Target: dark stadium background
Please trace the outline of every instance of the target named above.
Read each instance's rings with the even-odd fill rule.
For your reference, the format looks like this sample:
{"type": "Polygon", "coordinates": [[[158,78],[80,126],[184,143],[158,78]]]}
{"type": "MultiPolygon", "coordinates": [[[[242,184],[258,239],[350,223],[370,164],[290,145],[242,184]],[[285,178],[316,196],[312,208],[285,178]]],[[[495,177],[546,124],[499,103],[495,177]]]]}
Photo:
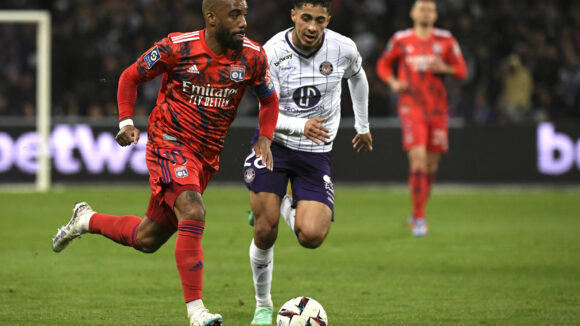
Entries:
{"type": "MultiPolygon", "coordinates": [[[[437,2],[440,16],[436,27],[450,30],[459,41],[469,69],[469,78],[462,82],[448,80],[451,119],[451,152],[443,161],[439,180],[454,182],[488,182],[523,183],[534,182],[577,183],[580,179],[580,34],[580,3],[573,1],[484,1],[448,0],[437,2]],[[533,90],[526,94],[504,92],[505,81],[510,78],[517,80],[523,75],[530,75],[533,81],[533,90]],[[539,167],[542,155],[549,155],[548,162],[570,166],[565,172],[546,174],[539,167]],[[555,127],[553,137],[540,143],[540,125],[555,127]],[[508,97],[521,97],[523,104],[516,108],[503,104],[508,97]],[[560,146],[562,137],[566,138],[564,147],[560,146]]],[[[116,89],[119,74],[151,45],[171,32],[196,30],[203,27],[200,0],[167,1],[146,0],[132,1],[63,0],[49,1],[5,0],[0,3],[0,10],[42,9],[50,11],[52,16],[52,105],[53,125],[82,123],[93,126],[95,135],[102,132],[116,133],[116,89]]],[[[352,153],[349,144],[353,133],[349,95],[345,87],[342,111],[344,122],[335,146],[334,168],[336,180],[375,182],[404,182],[406,175],[406,160],[402,151],[395,107],[396,99],[377,78],[374,67],[389,37],[397,30],[410,27],[408,12],[412,1],[392,0],[334,0],[332,19],[329,27],[352,38],[359,47],[370,84],[370,121],[375,140],[375,152],[361,157],[352,153]]],[[[19,167],[16,156],[9,163],[5,153],[8,147],[15,153],[20,135],[34,129],[35,101],[35,26],[31,24],[0,24],[0,58],[3,67],[0,71],[0,132],[10,136],[12,143],[0,152],[0,181],[12,182],[25,181],[33,177],[19,167]]],[[[215,179],[224,181],[239,181],[240,169],[252,130],[256,123],[257,105],[249,91],[239,110],[238,119],[228,138],[223,156],[222,172],[215,179]]],[[[289,15],[292,1],[249,0],[248,37],[261,43],[277,32],[291,25],[289,15]]],[[[54,182],[93,180],[140,181],[144,176],[136,174],[110,175],[105,167],[102,174],[92,175],[85,170],[73,176],[54,171],[54,182]]],[[[159,80],[142,86],[135,112],[142,126],[156,99],[159,80]]]]}

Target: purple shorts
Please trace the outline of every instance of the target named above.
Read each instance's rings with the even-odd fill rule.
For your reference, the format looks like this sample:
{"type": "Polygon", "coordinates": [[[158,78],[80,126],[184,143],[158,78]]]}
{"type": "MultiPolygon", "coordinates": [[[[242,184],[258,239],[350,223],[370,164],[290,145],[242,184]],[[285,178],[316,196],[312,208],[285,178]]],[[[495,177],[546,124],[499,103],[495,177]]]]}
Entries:
{"type": "Polygon", "coordinates": [[[334,206],[334,191],[331,179],[331,152],[319,153],[312,153],[293,150],[273,142],[271,148],[274,161],[274,169],[271,173],[262,163],[261,159],[257,159],[253,150],[256,137],[254,137],[250,153],[245,159],[243,172],[244,182],[247,188],[254,192],[265,192],[274,193],[282,198],[286,193],[289,180],[291,183],[293,201],[306,200],[318,201],[327,205],[333,210],[334,206]]]}

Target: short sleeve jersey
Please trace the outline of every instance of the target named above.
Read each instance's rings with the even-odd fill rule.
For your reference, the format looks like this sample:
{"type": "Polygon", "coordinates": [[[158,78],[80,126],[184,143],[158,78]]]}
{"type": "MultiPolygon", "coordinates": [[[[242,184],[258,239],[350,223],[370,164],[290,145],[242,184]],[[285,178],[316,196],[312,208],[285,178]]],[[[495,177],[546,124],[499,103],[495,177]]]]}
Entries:
{"type": "Polygon", "coordinates": [[[429,64],[437,56],[441,57],[444,62],[464,68],[465,63],[458,43],[449,31],[441,29],[435,29],[430,37],[426,39],[420,39],[411,28],[395,33],[391,38],[383,55],[388,57],[388,62],[398,61],[398,79],[409,83],[409,91],[402,93],[400,97],[399,107],[412,108],[419,107],[422,111],[415,114],[439,115],[446,115],[448,110],[448,103],[444,80],[443,76],[432,72],[428,69],[429,64]]]}
{"type": "Polygon", "coordinates": [[[308,152],[329,152],[332,148],[332,143],[337,133],[340,121],[341,113],[340,101],[341,95],[341,83],[343,78],[347,79],[356,74],[361,70],[362,60],[354,42],[350,39],[326,28],[321,46],[316,52],[306,55],[294,46],[291,40],[293,27],[274,35],[264,46],[268,57],[272,81],[279,97],[279,113],[290,117],[309,118],[319,117],[327,119],[323,124],[329,131],[330,139],[328,143],[318,145],[304,136],[287,134],[276,131],[273,140],[291,149],[308,152]]]}
{"type": "Polygon", "coordinates": [[[270,82],[266,54],[260,46],[247,38],[243,40],[243,47],[239,50],[229,50],[223,55],[215,55],[205,42],[205,30],[186,33],[174,33],[158,42],[137,60],[137,68],[139,75],[145,80],[150,80],[163,73],[162,85],[158,95],[157,104],[150,115],[148,125],[148,148],[181,148],[191,151],[214,171],[219,169],[219,154],[222,150],[227,130],[236,116],[238,106],[248,85],[256,87],[264,97],[273,93],[274,89],[270,82]]]}

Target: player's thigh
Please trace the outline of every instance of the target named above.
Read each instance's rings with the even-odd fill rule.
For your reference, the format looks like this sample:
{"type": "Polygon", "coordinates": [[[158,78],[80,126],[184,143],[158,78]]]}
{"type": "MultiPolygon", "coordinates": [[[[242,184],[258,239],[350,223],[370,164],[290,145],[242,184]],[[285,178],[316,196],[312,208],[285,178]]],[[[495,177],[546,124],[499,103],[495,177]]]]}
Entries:
{"type": "Polygon", "coordinates": [[[269,171],[260,159],[256,156],[252,146],[250,152],[244,161],[243,174],[244,183],[250,192],[257,193],[262,193],[262,192],[274,194],[281,198],[285,195],[287,190],[289,167],[292,162],[292,156],[288,149],[273,142],[271,148],[273,159],[274,167],[273,171],[269,171]]]}
{"type": "Polygon", "coordinates": [[[297,202],[296,212],[295,229],[309,237],[324,239],[328,233],[333,217],[333,210],[326,204],[318,201],[310,200],[301,200],[297,202]]]}
{"type": "Polygon", "coordinates": [[[279,220],[281,199],[280,196],[274,193],[266,192],[261,192],[257,193],[250,190],[250,203],[252,211],[254,214],[254,218],[255,228],[271,228],[277,225],[279,220]]]}
{"type": "Polygon", "coordinates": [[[448,130],[448,125],[446,116],[441,118],[436,118],[432,119],[429,123],[428,134],[428,139],[427,150],[432,153],[436,153],[441,154],[447,153],[449,149],[448,130]]]}
{"type": "Polygon", "coordinates": [[[408,157],[409,161],[410,169],[412,171],[426,172],[428,164],[428,154],[426,146],[422,145],[418,145],[410,148],[407,152],[408,157]]]}
{"type": "Polygon", "coordinates": [[[328,232],[331,223],[333,219],[334,197],[334,189],[331,177],[331,170],[330,166],[331,156],[331,152],[326,153],[301,153],[296,156],[299,161],[291,179],[293,198],[297,203],[296,208],[296,213],[295,228],[298,232],[299,236],[303,236],[309,239],[316,239],[323,240],[328,232]]]}
{"type": "Polygon", "coordinates": [[[183,187],[183,190],[177,190],[176,193],[178,193],[174,206],[174,210],[176,217],[178,221],[188,220],[205,221],[205,207],[202,196],[199,192],[183,187]]]}
{"type": "Polygon", "coordinates": [[[154,252],[162,246],[172,235],[174,231],[160,225],[153,220],[145,216],[140,223],[136,231],[135,235],[137,242],[140,246],[144,252],[154,252]]]}
{"type": "Polygon", "coordinates": [[[427,154],[427,167],[428,173],[433,174],[437,172],[441,158],[441,153],[429,152],[427,154]]]}
{"type": "Polygon", "coordinates": [[[177,230],[178,219],[185,219],[204,220],[205,212],[201,196],[214,172],[202,162],[191,152],[174,148],[156,148],[147,151],[146,158],[150,176],[150,183],[152,194],[148,210],[146,215],[160,225],[177,230]],[[168,206],[170,212],[166,211],[168,206]]]}
{"type": "Polygon", "coordinates": [[[417,114],[412,115],[401,116],[401,130],[403,149],[408,152],[412,147],[422,146],[427,147],[428,141],[428,126],[423,116],[417,114]]]}
{"type": "Polygon", "coordinates": [[[334,205],[334,188],[331,176],[331,152],[315,153],[300,152],[296,151],[294,157],[294,164],[291,171],[291,181],[292,195],[294,202],[303,201],[315,201],[327,205],[332,212],[334,205]]]}

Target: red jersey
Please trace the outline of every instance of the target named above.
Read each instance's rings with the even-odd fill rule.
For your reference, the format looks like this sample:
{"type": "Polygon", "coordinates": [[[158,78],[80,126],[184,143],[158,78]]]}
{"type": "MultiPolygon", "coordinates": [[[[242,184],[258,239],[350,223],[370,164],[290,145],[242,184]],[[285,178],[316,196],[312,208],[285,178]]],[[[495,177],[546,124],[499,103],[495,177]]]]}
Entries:
{"type": "MultiPolygon", "coordinates": [[[[265,98],[273,94],[274,88],[270,82],[266,54],[260,46],[247,38],[243,40],[243,47],[239,50],[229,50],[223,55],[215,55],[205,42],[205,30],[186,33],[172,33],[157,43],[139,58],[135,64],[137,73],[133,80],[138,84],[151,80],[163,73],[162,85],[158,95],[157,104],[150,115],[148,123],[148,150],[159,148],[182,148],[194,152],[198,158],[215,170],[219,168],[219,154],[223,147],[227,131],[236,116],[238,106],[248,85],[256,87],[256,92],[260,98],[265,98]]],[[[133,103],[120,94],[119,105],[119,118],[132,117],[133,103]]]]}
{"type": "Polygon", "coordinates": [[[418,107],[421,111],[414,114],[446,116],[448,109],[448,104],[443,75],[434,73],[429,70],[429,65],[436,57],[440,57],[444,62],[454,68],[454,78],[465,79],[467,75],[467,68],[458,43],[449,31],[434,28],[430,37],[426,39],[420,39],[411,28],[395,33],[389,42],[386,49],[377,63],[377,74],[384,82],[393,75],[393,64],[398,61],[398,80],[408,82],[409,89],[400,95],[399,108],[405,107],[412,108],[418,107]]]}

